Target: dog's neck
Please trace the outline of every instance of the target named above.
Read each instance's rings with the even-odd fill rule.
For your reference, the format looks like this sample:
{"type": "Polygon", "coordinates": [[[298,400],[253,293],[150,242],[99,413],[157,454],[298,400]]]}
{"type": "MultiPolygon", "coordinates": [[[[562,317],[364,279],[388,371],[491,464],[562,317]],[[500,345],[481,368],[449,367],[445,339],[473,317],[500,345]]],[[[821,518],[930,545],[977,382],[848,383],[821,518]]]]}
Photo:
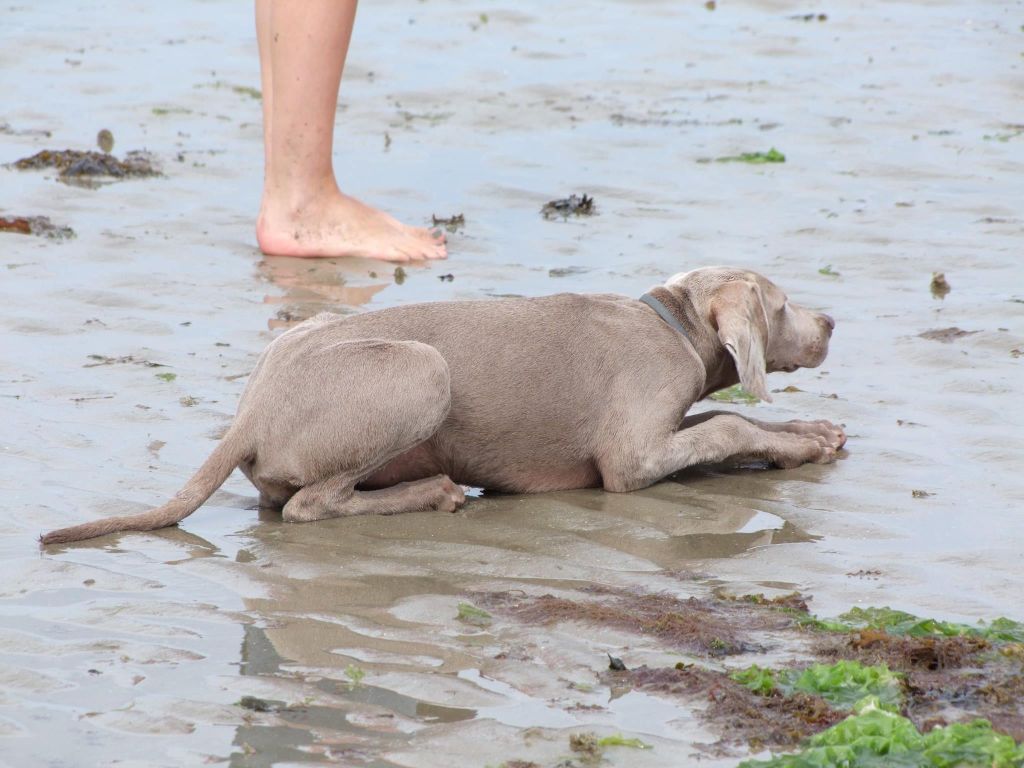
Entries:
{"type": "Polygon", "coordinates": [[[664,307],[685,331],[685,335],[704,365],[706,384],[702,396],[739,382],[733,360],[707,322],[686,298],[663,286],[658,286],[647,292],[664,307]]]}

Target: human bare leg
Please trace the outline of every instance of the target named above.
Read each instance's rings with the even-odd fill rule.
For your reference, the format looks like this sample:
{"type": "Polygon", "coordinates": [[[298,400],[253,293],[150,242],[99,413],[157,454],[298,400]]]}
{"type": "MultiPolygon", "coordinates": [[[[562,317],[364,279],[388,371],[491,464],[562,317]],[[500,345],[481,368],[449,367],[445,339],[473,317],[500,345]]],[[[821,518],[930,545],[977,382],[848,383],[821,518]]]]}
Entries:
{"type": "Polygon", "coordinates": [[[332,164],[333,134],[338,92],[356,11],[356,0],[255,0],[256,22],[261,66],[265,152],[264,187],[257,227],[257,242],[266,254],[310,257],[355,256],[396,261],[442,258],[446,256],[445,238],[428,230],[406,226],[387,214],[339,191],[332,164]]]}

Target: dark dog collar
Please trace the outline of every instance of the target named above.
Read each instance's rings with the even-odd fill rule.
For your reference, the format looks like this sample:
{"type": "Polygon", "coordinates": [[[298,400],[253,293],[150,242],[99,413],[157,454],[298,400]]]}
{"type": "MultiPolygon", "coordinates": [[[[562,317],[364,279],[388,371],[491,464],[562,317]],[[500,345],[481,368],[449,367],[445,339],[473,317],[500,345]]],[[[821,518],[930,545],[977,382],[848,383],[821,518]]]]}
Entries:
{"type": "Polygon", "coordinates": [[[649,292],[641,296],[638,300],[650,307],[671,327],[680,333],[692,344],[693,342],[689,334],[679,318],[661,301],[649,292]]]}

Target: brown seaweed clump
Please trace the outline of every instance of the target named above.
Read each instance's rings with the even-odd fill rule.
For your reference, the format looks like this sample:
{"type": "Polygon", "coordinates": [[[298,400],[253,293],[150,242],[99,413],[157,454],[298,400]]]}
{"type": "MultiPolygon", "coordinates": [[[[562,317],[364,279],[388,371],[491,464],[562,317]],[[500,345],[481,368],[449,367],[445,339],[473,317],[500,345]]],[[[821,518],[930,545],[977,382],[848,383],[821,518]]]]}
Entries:
{"type": "Polygon", "coordinates": [[[71,150],[42,150],[34,155],[15,161],[12,166],[19,170],[36,170],[55,167],[59,172],[58,179],[70,183],[93,180],[102,177],[117,179],[149,177],[160,175],[155,159],[152,155],[144,151],[130,151],[121,159],[103,152],[71,150]]]}
{"type": "Polygon", "coordinates": [[[961,338],[979,332],[977,331],[968,331],[955,327],[947,327],[949,328],[934,329],[920,333],[917,337],[937,341],[944,343],[948,343],[961,338]]]}
{"type": "Polygon", "coordinates": [[[55,225],[47,216],[34,216],[30,217],[16,216],[14,217],[0,217],[0,232],[5,232],[29,235],[33,235],[55,240],[61,240],[73,238],[77,235],[70,227],[55,225]]]}
{"type": "Polygon", "coordinates": [[[958,670],[916,672],[908,674],[907,679],[909,695],[905,714],[921,730],[955,721],[965,721],[979,717],[989,721],[995,729],[1010,736],[1019,742],[1024,741],[1024,675],[1021,670],[994,662],[993,657],[981,660],[979,666],[958,670]]]}
{"type": "Polygon", "coordinates": [[[577,622],[620,629],[655,638],[675,649],[718,657],[763,650],[750,639],[754,630],[779,629],[793,625],[793,619],[782,612],[756,609],[748,605],[694,598],[681,599],[668,594],[649,594],[594,586],[582,591],[592,599],[574,600],[550,595],[530,596],[495,593],[473,596],[495,610],[510,614],[522,622],[536,624],[551,624],[561,622],[577,622]]]}
{"type": "Polygon", "coordinates": [[[979,676],[981,685],[970,692],[970,696],[983,716],[991,722],[994,728],[1011,736],[1018,742],[1024,742],[1024,674],[1017,673],[995,678],[988,676],[979,676]]]}
{"type": "Polygon", "coordinates": [[[974,660],[976,654],[991,647],[990,642],[984,638],[971,636],[929,636],[919,637],[895,635],[879,629],[861,629],[846,635],[831,635],[823,637],[817,644],[816,652],[827,660],[854,659],[866,665],[886,664],[890,669],[907,672],[918,670],[947,670],[960,668],[974,660]]]}
{"type": "Polygon", "coordinates": [[[797,693],[787,696],[775,694],[767,696],[759,695],[720,672],[696,666],[677,665],[677,667],[652,669],[645,666],[623,673],[605,673],[605,682],[619,686],[626,685],[649,692],[706,699],[708,705],[700,714],[700,718],[724,736],[717,746],[748,745],[755,751],[770,748],[792,747],[812,735],[842,720],[848,713],[832,708],[823,698],[805,693],[797,693]]]}
{"type": "Polygon", "coordinates": [[[762,606],[786,609],[809,615],[808,598],[798,592],[794,592],[769,598],[762,593],[735,596],[731,595],[719,595],[719,599],[742,602],[762,606]]]}

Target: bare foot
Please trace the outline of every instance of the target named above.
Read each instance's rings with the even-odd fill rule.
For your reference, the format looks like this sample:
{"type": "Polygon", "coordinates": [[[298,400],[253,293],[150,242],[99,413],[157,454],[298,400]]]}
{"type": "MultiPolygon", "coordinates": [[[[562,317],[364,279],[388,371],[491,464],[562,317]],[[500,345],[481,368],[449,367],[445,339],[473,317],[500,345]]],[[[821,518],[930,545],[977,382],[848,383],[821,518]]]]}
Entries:
{"type": "Polygon", "coordinates": [[[425,229],[406,226],[391,216],[336,190],[294,211],[265,195],[257,223],[257,241],[263,254],[300,257],[360,257],[399,262],[446,258],[447,254],[444,234],[425,229]]]}

